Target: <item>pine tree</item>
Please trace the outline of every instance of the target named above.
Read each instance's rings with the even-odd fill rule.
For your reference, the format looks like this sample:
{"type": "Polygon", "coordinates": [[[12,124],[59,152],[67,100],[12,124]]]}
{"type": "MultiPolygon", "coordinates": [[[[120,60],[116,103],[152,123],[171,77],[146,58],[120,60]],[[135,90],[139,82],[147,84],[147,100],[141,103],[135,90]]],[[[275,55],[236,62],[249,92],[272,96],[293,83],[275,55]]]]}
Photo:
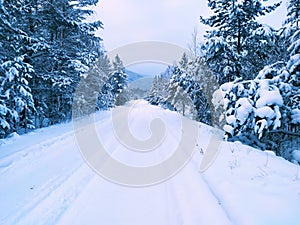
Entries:
{"type": "Polygon", "coordinates": [[[289,0],[287,19],[284,24],[284,26],[280,29],[279,33],[282,40],[282,45],[286,53],[284,58],[276,63],[272,68],[273,68],[274,73],[280,75],[280,74],[284,75],[285,81],[291,85],[288,92],[284,94],[284,100],[285,104],[284,113],[286,115],[283,119],[283,124],[293,124],[295,120],[292,117],[294,111],[300,109],[300,46],[300,42],[299,19],[299,9],[300,1],[289,0]]]}
{"type": "Polygon", "coordinates": [[[112,72],[117,73],[125,73],[125,68],[121,59],[118,54],[117,54],[114,59],[112,63],[113,69],[114,71],[112,72]]]}
{"type": "MultiPolygon", "coordinates": [[[[162,75],[159,75],[154,77],[152,86],[148,94],[149,96],[153,96],[154,98],[158,97],[159,99],[163,99],[167,97],[167,86],[168,80],[163,77],[162,75]]],[[[158,101],[156,105],[160,104],[159,103],[158,101]]]]}
{"type": "Polygon", "coordinates": [[[284,51],[280,45],[281,41],[277,34],[277,31],[271,27],[267,25],[262,25],[254,30],[250,36],[246,39],[245,43],[245,47],[247,54],[243,57],[243,61],[242,66],[245,72],[244,79],[253,79],[264,66],[271,64],[280,60],[285,56],[284,51]]]}
{"type": "Polygon", "coordinates": [[[281,75],[273,77],[271,80],[268,74],[271,71],[267,69],[263,71],[253,80],[246,81],[240,80],[223,84],[220,89],[224,98],[224,100],[220,102],[226,110],[225,116],[226,124],[223,128],[226,133],[226,137],[230,140],[239,140],[249,145],[262,148],[266,148],[266,145],[260,141],[269,131],[278,129],[282,126],[282,122],[284,102],[284,94],[290,86],[289,84],[285,82],[281,75]]]}
{"type": "Polygon", "coordinates": [[[94,37],[94,32],[101,27],[101,22],[89,23],[83,22],[85,18],[93,13],[91,10],[86,9],[86,7],[97,3],[99,1],[93,0],[76,2],[68,0],[63,0],[55,1],[51,0],[43,3],[42,12],[42,24],[44,35],[49,46],[49,48],[44,56],[44,61],[47,64],[39,63],[39,76],[45,80],[46,90],[48,90],[47,97],[51,103],[48,112],[53,124],[70,118],[73,94],[82,74],[86,72],[96,58],[98,58],[100,49],[100,38],[94,37]]]}
{"type": "Polygon", "coordinates": [[[169,82],[168,91],[168,95],[167,99],[175,109],[183,115],[191,118],[197,120],[197,112],[196,108],[197,108],[196,90],[199,90],[199,86],[196,82],[195,78],[197,74],[196,73],[195,68],[191,68],[195,65],[190,59],[186,53],[184,53],[181,59],[175,67],[174,66],[173,74],[169,82]]]}
{"type": "Polygon", "coordinates": [[[95,31],[101,27],[101,22],[97,21],[93,23],[89,23],[85,22],[86,17],[92,14],[92,10],[87,9],[87,7],[96,4],[98,0],[77,1],[65,0],[51,1],[33,0],[16,1],[14,9],[20,9],[20,12],[14,14],[18,19],[17,24],[23,31],[31,37],[30,42],[26,47],[26,51],[25,62],[33,65],[34,70],[31,87],[37,109],[36,118],[37,126],[41,126],[56,123],[70,118],[71,114],[71,107],[73,99],[73,94],[82,74],[86,72],[94,60],[99,56],[101,47],[99,38],[94,35],[95,31]],[[46,120],[50,121],[45,124],[46,120]]]}
{"type": "Polygon", "coordinates": [[[290,24],[292,26],[298,27],[299,29],[300,23],[300,0],[289,0],[287,19],[285,22],[285,24],[290,24]]]}
{"type": "Polygon", "coordinates": [[[276,149],[277,154],[289,158],[286,148],[279,147],[282,141],[282,136],[272,135],[274,131],[276,135],[276,130],[280,128],[283,132],[289,130],[290,126],[299,125],[297,118],[300,102],[300,47],[299,43],[300,37],[300,32],[287,24],[280,31],[281,37],[285,41],[282,41],[285,47],[285,52],[281,60],[277,62],[264,67],[253,80],[246,81],[241,79],[234,82],[225,83],[221,88],[222,95],[225,99],[223,103],[226,110],[226,124],[224,128],[228,138],[237,139],[248,144],[265,149],[270,148],[276,149]]]}
{"type": "Polygon", "coordinates": [[[128,94],[126,90],[128,86],[128,76],[125,71],[125,68],[122,61],[119,56],[117,54],[113,62],[113,70],[114,70],[113,74],[111,78],[111,84],[113,88],[113,93],[115,100],[114,98],[115,103],[113,103],[117,106],[125,104],[129,99],[128,94]]]}
{"type": "Polygon", "coordinates": [[[220,84],[231,81],[235,77],[236,77],[241,66],[239,61],[238,56],[234,50],[233,46],[228,43],[225,38],[221,37],[213,36],[206,40],[208,41],[201,47],[204,51],[204,57],[211,70],[214,72],[214,76],[216,76],[220,84]]]}
{"type": "Polygon", "coordinates": [[[77,111],[76,114],[78,116],[87,115],[95,112],[95,110],[101,110],[101,104],[98,99],[99,95],[101,94],[101,90],[108,81],[109,77],[112,72],[112,68],[107,55],[103,53],[94,63],[84,75],[82,76],[80,84],[77,88],[76,93],[76,97],[73,102],[76,106],[77,111]]]}
{"type": "Polygon", "coordinates": [[[3,91],[5,91],[6,105],[10,110],[12,114],[13,118],[13,123],[11,129],[19,133],[22,133],[28,129],[34,129],[34,114],[35,108],[32,93],[31,95],[31,90],[28,85],[33,71],[32,67],[24,62],[24,58],[18,57],[11,61],[7,61],[1,65],[5,72],[6,79],[3,83],[3,91]]]}
{"type": "Polygon", "coordinates": [[[83,0],[78,1],[64,0],[51,1],[35,0],[12,0],[10,1],[0,1],[0,48],[1,52],[0,61],[0,109],[0,121],[4,129],[0,135],[5,135],[11,132],[25,130],[32,127],[33,123],[38,127],[60,122],[71,117],[71,108],[73,100],[73,94],[81,78],[101,53],[101,39],[95,36],[95,31],[102,26],[100,21],[89,23],[85,22],[87,16],[94,12],[87,7],[97,4],[98,0],[83,0]],[[10,94],[7,100],[8,93],[10,94]]]}
{"type": "Polygon", "coordinates": [[[32,42],[36,41],[25,33],[19,26],[18,22],[23,18],[18,18],[19,15],[25,15],[21,7],[24,2],[10,1],[5,1],[0,3],[0,49],[1,53],[0,58],[0,120],[2,129],[0,133],[0,137],[4,137],[13,132],[17,132],[22,133],[30,129],[34,128],[34,123],[33,119],[35,110],[34,103],[30,86],[32,75],[34,71],[33,67],[25,60],[28,51],[27,46],[30,46],[32,42]]]}
{"type": "Polygon", "coordinates": [[[167,101],[171,102],[172,106],[176,109],[176,111],[180,113],[184,116],[189,116],[193,117],[193,115],[191,111],[193,108],[193,104],[191,99],[186,90],[180,85],[180,81],[179,81],[176,79],[171,79],[169,85],[168,90],[169,88],[169,95],[167,99],[167,101]]]}
{"type": "Polygon", "coordinates": [[[107,81],[102,88],[98,99],[97,106],[100,109],[104,109],[104,110],[120,105],[122,105],[129,100],[128,97],[128,93],[124,90],[127,88],[128,82],[128,76],[125,71],[125,68],[122,61],[118,55],[117,54],[112,63],[112,71],[107,81]]]}
{"type": "MultiPolygon", "coordinates": [[[[206,19],[201,17],[200,19],[202,23],[215,29],[207,33],[206,38],[206,43],[204,47],[206,54],[207,61],[213,72],[217,74],[221,83],[223,83],[230,80],[231,81],[238,77],[243,77],[245,78],[254,77],[254,75],[249,73],[249,64],[248,59],[255,58],[255,55],[251,55],[249,51],[253,46],[251,46],[252,42],[248,40],[253,36],[253,32],[260,28],[262,26],[257,22],[257,18],[273,11],[280,5],[280,3],[269,6],[263,6],[262,0],[246,0],[240,1],[232,0],[234,1],[220,0],[209,0],[208,4],[214,14],[214,15],[206,19]]],[[[251,65],[251,70],[258,72],[262,68],[254,69],[257,65],[251,65]]],[[[265,52],[265,49],[257,49],[257,51],[265,52]]]]}
{"type": "Polygon", "coordinates": [[[162,108],[167,109],[174,111],[174,107],[171,104],[167,99],[169,95],[168,91],[169,79],[165,78],[169,76],[169,74],[171,66],[169,66],[166,71],[159,75],[154,77],[151,89],[149,91],[146,96],[145,100],[147,100],[150,104],[162,107],[162,108]],[[165,75],[168,74],[167,76],[165,75]]]}
{"type": "Polygon", "coordinates": [[[190,74],[191,78],[190,94],[195,108],[197,113],[195,119],[206,124],[213,125],[211,126],[219,127],[219,121],[216,120],[217,114],[222,113],[214,111],[214,108],[212,104],[213,93],[218,89],[218,82],[216,78],[212,73],[204,60],[201,56],[194,56],[190,61],[188,66],[187,73],[190,74]]]}

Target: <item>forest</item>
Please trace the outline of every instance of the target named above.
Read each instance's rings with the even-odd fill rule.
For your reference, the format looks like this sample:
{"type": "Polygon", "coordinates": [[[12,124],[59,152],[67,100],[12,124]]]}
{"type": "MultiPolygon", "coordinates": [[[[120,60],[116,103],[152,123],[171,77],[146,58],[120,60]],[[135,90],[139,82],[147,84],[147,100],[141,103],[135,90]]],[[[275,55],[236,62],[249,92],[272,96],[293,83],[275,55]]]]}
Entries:
{"type": "MultiPolygon", "coordinates": [[[[199,23],[205,24],[209,28],[206,33],[204,42],[199,42],[194,33],[190,51],[183,55],[181,60],[154,78],[153,85],[146,98],[151,104],[175,111],[194,120],[223,129],[225,133],[225,140],[238,141],[266,150],[273,150],[276,154],[293,161],[293,149],[299,147],[300,103],[300,15],[300,0],[292,0],[288,1],[286,20],[282,22],[282,28],[275,29],[268,25],[257,22],[259,18],[276,10],[281,3],[268,5],[262,0],[229,1],[225,0],[208,0],[208,5],[212,12],[210,17],[204,18],[199,15],[199,23]]],[[[106,110],[131,100],[132,93],[126,89],[128,85],[127,75],[121,58],[118,56],[111,62],[106,54],[102,39],[95,34],[97,30],[104,28],[101,21],[87,22],[87,18],[94,13],[88,8],[97,4],[99,0],[81,0],[77,1],[65,0],[0,0],[0,138],[5,138],[14,133],[22,134],[38,128],[44,127],[72,120],[72,106],[82,104],[90,106],[82,108],[78,115],[86,115],[98,110],[106,110]],[[88,86],[78,90],[78,85],[82,79],[89,79],[88,86]],[[93,90],[87,95],[82,93],[87,90],[93,90]]]]}
{"type": "Polygon", "coordinates": [[[297,163],[295,152],[300,146],[300,88],[300,31],[299,27],[300,19],[300,0],[292,0],[288,2],[286,21],[282,21],[282,27],[277,30],[266,24],[259,23],[258,18],[266,15],[277,9],[281,3],[265,6],[262,1],[250,0],[241,1],[209,0],[208,4],[214,14],[208,18],[200,17],[200,22],[209,27],[203,43],[197,41],[197,33],[193,32],[193,41],[190,46],[190,52],[183,55],[182,59],[175,66],[169,66],[165,72],[155,78],[151,92],[147,99],[154,105],[160,105],[169,109],[174,109],[184,115],[201,122],[223,129],[225,133],[225,139],[231,141],[238,141],[263,150],[272,150],[278,155],[297,163]]]}

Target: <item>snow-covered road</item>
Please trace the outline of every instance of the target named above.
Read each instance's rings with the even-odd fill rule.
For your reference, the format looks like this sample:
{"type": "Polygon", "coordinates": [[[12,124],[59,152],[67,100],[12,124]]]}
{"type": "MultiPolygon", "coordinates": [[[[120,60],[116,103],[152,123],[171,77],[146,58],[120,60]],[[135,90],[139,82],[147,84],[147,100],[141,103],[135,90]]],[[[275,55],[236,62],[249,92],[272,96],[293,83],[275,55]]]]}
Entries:
{"type": "MultiPolygon", "coordinates": [[[[100,225],[138,225],[142,224],[173,225],[224,225],[228,224],[249,225],[271,225],[281,224],[288,225],[299,224],[300,218],[300,176],[299,167],[294,165],[267,152],[261,152],[238,143],[221,143],[221,151],[216,160],[208,170],[203,173],[199,172],[199,166],[211,134],[211,129],[207,126],[199,124],[199,138],[192,158],[179,173],[163,182],[145,187],[130,187],[113,183],[95,173],[84,161],[76,143],[72,124],[62,124],[34,132],[20,137],[16,136],[0,144],[0,224],[7,225],[51,225],[55,224],[66,225],[100,225]]],[[[167,159],[174,149],[180,128],[180,120],[177,114],[148,105],[144,102],[136,110],[132,110],[129,120],[132,134],[144,138],[149,137],[149,131],[144,127],[147,121],[159,116],[165,120],[167,134],[162,145],[158,149],[160,153],[150,152],[142,155],[137,153],[124,151],[115,136],[109,112],[103,112],[96,115],[96,126],[99,138],[110,153],[117,159],[126,163],[138,166],[152,165],[157,160],[167,159]]],[[[86,131],[83,127],[78,133],[86,131]]]]}

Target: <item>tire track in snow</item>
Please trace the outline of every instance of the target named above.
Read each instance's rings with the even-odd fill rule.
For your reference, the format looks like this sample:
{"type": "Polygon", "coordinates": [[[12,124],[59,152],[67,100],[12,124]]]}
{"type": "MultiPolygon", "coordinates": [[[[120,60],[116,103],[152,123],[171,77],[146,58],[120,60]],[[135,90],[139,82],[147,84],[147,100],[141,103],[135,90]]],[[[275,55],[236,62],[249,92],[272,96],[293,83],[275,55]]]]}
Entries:
{"type": "Polygon", "coordinates": [[[15,152],[5,157],[0,160],[0,169],[1,167],[4,169],[0,170],[0,174],[2,174],[13,167],[14,164],[21,160],[26,160],[27,157],[30,157],[37,154],[37,153],[41,154],[49,148],[54,145],[57,145],[57,143],[65,140],[74,136],[74,131],[71,131],[64,134],[46,141],[39,143],[27,148],[25,148],[17,152],[15,152]]]}
{"type": "MultiPolygon", "coordinates": [[[[2,158],[0,160],[0,175],[4,173],[8,170],[12,168],[15,163],[18,163],[18,161],[23,160],[27,157],[32,156],[38,153],[43,155],[43,151],[47,151],[48,149],[54,145],[56,145],[60,142],[62,142],[68,139],[72,140],[73,143],[75,143],[75,132],[77,133],[84,132],[88,125],[81,128],[82,129],[73,130],[73,127],[70,127],[71,131],[69,131],[63,134],[54,137],[48,140],[40,142],[29,147],[26,147],[10,154],[6,155],[2,158]]],[[[101,120],[95,123],[95,126],[100,124],[101,123],[106,122],[101,120]]]]}
{"type": "MultiPolygon", "coordinates": [[[[85,164],[81,164],[72,169],[65,171],[60,175],[46,180],[36,196],[26,205],[18,209],[16,214],[7,216],[4,224],[31,224],[38,225],[55,224],[60,222],[62,217],[69,216],[75,216],[75,214],[66,214],[72,211],[78,211],[86,199],[93,203],[95,197],[107,197],[102,195],[109,194],[113,199],[117,194],[120,198],[117,202],[124,205],[119,205],[119,213],[130,220],[134,219],[127,216],[122,210],[127,208],[128,201],[133,200],[128,198],[126,194],[138,198],[133,201],[142,204],[135,206],[130,206],[140,212],[146,214],[147,206],[141,209],[137,207],[143,207],[141,199],[145,201],[149,201],[149,206],[161,203],[167,208],[158,208],[162,210],[163,215],[152,209],[154,211],[153,215],[161,216],[155,220],[162,221],[167,221],[171,225],[217,224],[220,218],[225,222],[221,224],[231,224],[227,213],[219,204],[218,197],[209,186],[198,172],[198,168],[193,167],[194,163],[197,167],[199,162],[190,161],[181,172],[165,182],[152,187],[139,189],[133,189],[121,187],[103,180],[90,171],[85,164]],[[121,194],[113,193],[113,190],[121,191],[121,194]],[[77,201],[80,197],[81,201],[77,201]]],[[[55,147],[55,144],[60,144],[65,146],[66,142],[74,142],[73,136],[74,130],[64,134],[18,152],[23,159],[31,157],[45,156],[49,153],[49,149],[55,147]],[[45,145],[44,148],[45,151],[41,151],[41,145],[45,145]]],[[[112,155],[117,151],[118,145],[112,137],[115,134],[109,133],[107,137],[108,146],[112,149],[112,155]]],[[[111,122],[109,119],[104,121],[104,128],[111,122]]],[[[19,159],[16,155],[11,155],[12,159],[19,159]]],[[[172,134],[170,138],[176,140],[176,136],[172,134]]],[[[13,164],[8,164],[7,168],[12,168],[13,164]]],[[[84,132],[84,127],[77,131],[84,132]]],[[[96,207],[90,204],[85,207],[96,207]]],[[[19,163],[19,160],[14,161],[14,163],[19,163]]],[[[98,201],[99,207],[103,207],[98,201]]],[[[114,213],[110,211],[112,218],[114,213]]],[[[142,222],[142,216],[138,217],[142,222]]],[[[58,149],[54,150],[57,154],[58,149]]],[[[89,208],[91,211],[96,209],[89,208]]],[[[106,218],[110,219],[109,214],[106,218]]],[[[98,122],[96,126],[101,125],[98,122]]],[[[113,211],[113,204],[111,208],[113,211]]]]}
{"type": "MultiPolygon", "coordinates": [[[[198,172],[198,168],[193,168],[193,164],[196,163],[190,161],[181,172],[166,182],[161,184],[161,186],[165,185],[165,199],[168,206],[168,218],[169,224],[176,224],[180,225],[187,224],[195,224],[199,223],[204,224],[217,224],[218,221],[223,220],[224,224],[232,224],[232,223],[228,214],[221,206],[218,198],[208,184],[198,172]],[[188,186],[189,182],[193,182],[192,186],[188,186]]],[[[118,144],[111,138],[107,138],[109,148],[112,149],[111,153],[112,157],[118,150],[118,144]]],[[[178,137],[172,134],[177,132],[171,130],[171,136],[169,138],[174,140],[174,143],[178,142],[178,137]]],[[[200,165],[200,159],[196,164],[200,165]]]]}
{"type": "MultiPolygon", "coordinates": [[[[216,200],[219,206],[223,211],[227,218],[232,224],[237,224],[233,221],[235,221],[230,212],[225,206],[226,204],[223,199],[213,186],[209,181],[207,178],[207,174],[204,172],[200,172],[199,169],[200,163],[203,158],[205,151],[203,153],[203,149],[207,149],[208,143],[208,139],[204,139],[202,138],[206,136],[205,135],[201,136],[198,138],[198,142],[197,146],[201,151],[197,154],[201,153],[198,159],[194,157],[190,165],[195,169],[193,170],[198,171],[200,177],[202,182],[203,182],[210,192],[211,194],[216,200]]],[[[201,128],[206,135],[208,136],[212,135],[211,129],[213,129],[207,125],[203,124],[201,124],[201,128]]],[[[222,152],[222,150],[224,142],[221,142],[223,143],[219,146],[222,152]]]]}
{"type": "Polygon", "coordinates": [[[191,161],[178,175],[174,177],[174,181],[172,186],[174,197],[177,200],[179,209],[182,214],[183,221],[182,225],[201,224],[218,224],[219,220],[223,221],[222,225],[232,225],[232,222],[226,211],[220,206],[218,199],[214,194],[201,175],[194,166],[193,164],[198,164],[197,166],[199,167],[199,162],[191,161]]]}
{"type": "Polygon", "coordinates": [[[6,224],[18,225],[19,224],[31,224],[38,225],[55,224],[56,222],[63,213],[73,202],[95,174],[84,164],[81,164],[80,166],[62,175],[48,180],[40,189],[38,194],[27,204],[17,210],[18,213],[15,213],[4,219],[3,223],[6,224]]]}
{"type": "MultiPolygon", "coordinates": [[[[11,157],[14,161],[8,165],[5,169],[0,172],[1,177],[5,179],[5,177],[9,178],[8,185],[12,187],[18,185],[15,189],[17,196],[13,198],[14,204],[6,204],[9,205],[6,211],[6,215],[0,216],[0,223],[15,225],[17,221],[36,208],[41,202],[45,201],[48,197],[50,195],[62,186],[64,186],[64,182],[72,176],[76,176],[76,171],[80,169],[82,166],[87,167],[78,152],[73,148],[76,148],[75,141],[73,137],[74,131],[71,131],[64,134],[33,146],[22,150],[11,155],[2,160],[3,161],[11,157]],[[34,195],[33,199],[29,198],[34,195]],[[43,173],[39,173],[42,169],[43,173]]],[[[5,207],[5,202],[10,200],[6,197],[4,203],[1,207],[5,207]]],[[[4,192],[9,190],[5,186],[4,186],[4,192]]],[[[90,174],[94,175],[90,169],[89,170],[90,174]]],[[[83,132],[84,128],[78,131],[83,132]]]]}

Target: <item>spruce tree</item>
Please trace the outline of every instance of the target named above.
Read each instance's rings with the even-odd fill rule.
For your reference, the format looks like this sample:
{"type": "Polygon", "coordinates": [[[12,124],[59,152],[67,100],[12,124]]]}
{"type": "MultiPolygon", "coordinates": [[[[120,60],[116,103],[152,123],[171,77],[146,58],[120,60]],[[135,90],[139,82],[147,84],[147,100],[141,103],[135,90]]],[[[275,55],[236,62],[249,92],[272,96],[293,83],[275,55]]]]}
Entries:
{"type": "Polygon", "coordinates": [[[82,0],[78,1],[64,0],[52,0],[46,1],[40,0],[4,1],[0,0],[0,48],[1,52],[0,59],[0,122],[3,129],[0,135],[4,136],[11,132],[23,130],[33,127],[33,123],[38,127],[61,122],[71,117],[71,108],[73,101],[73,95],[81,78],[88,70],[101,53],[102,49],[100,38],[95,36],[95,31],[103,25],[100,21],[89,23],[85,19],[94,12],[88,7],[96,4],[99,0],[82,0]]]}
{"type": "Polygon", "coordinates": [[[125,71],[125,68],[122,61],[118,55],[116,55],[112,63],[112,69],[111,73],[108,78],[108,80],[104,85],[101,90],[100,94],[98,98],[97,105],[98,109],[102,109],[104,110],[120,105],[124,104],[128,99],[128,96],[125,90],[127,88],[128,82],[128,76],[125,71]]]}
{"type": "Polygon", "coordinates": [[[0,49],[1,53],[0,58],[0,117],[1,128],[0,137],[4,137],[13,132],[23,133],[30,129],[34,128],[34,114],[35,110],[32,92],[30,86],[32,79],[32,75],[34,71],[33,66],[26,62],[26,58],[28,51],[28,46],[37,42],[19,27],[19,23],[24,17],[24,13],[22,9],[24,2],[12,1],[0,1],[0,49]]]}
{"type": "MultiPolygon", "coordinates": [[[[208,6],[210,7],[214,14],[205,20],[202,16],[200,19],[202,23],[215,29],[208,32],[206,36],[206,45],[203,47],[206,53],[207,62],[213,71],[219,77],[220,83],[233,80],[238,77],[253,78],[255,74],[249,74],[249,69],[257,73],[261,68],[254,69],[258,65],[249,65],[248,59],[256,57],[249,52],[249,49],[253,48],[252,43],[254,41],[249,41],[249,37],[251,38],[254,32],[262,26],[257,22],[257,18],[273,11],[281,4],[279,3],[269,6],[263,6],[262,0],[245,0],[239,1],[235,0],[231,1],[223,0],[209,0],[208,6]]],[[[258,51],[265,51],[265,49],[255,49],[258,51]]]]}
{"type": "Polygon", "coordinates": [[[93,23],[84,22],[87,16],[91,15],[93,11],[86,8],[99,2],[95,0],[82,1],[58,0],[60,1],[49,0],[43,3],[41,25],[49,48],[45,50],[43,57],[43,62],[39,63],[38,74],[39,78],[44,79],[45,89],[47,90],[46,97],[49,101],[48,114],[53,124],[70,118],[71,114],[71,109],[73,98],[73,93],[81,77],[98,57],[101,49],[100,42],[100,38],[95,37],[94,32],[101,27],[101,22],[97,21],[93,23]]]}
{"type": "Polygon", "coordinates": [[[285,24],[290,24],[292,26],[298,27],[299,29],[300,23],[300,0],[289,0],[288,6],[288,10],[287,19],[285,22],[285,24]]]}
{"type": "MultiPolygon", "coordinates": [[[[99,110],[105,106],[102,105],[106,103],[100,103],[98,99],[101,94],[101,90],[108,81],[110,74],[111,76],[112,68],[107,55],[104,53],[98,58],[85,74],[82,75],[81,81],[76,91],[76,96],[74,100],[73,104],[75,104],[77,110],[76,115],[81,116],[90,114],[95,112],[95,110],[99,110]]],[[[104,101],[106,99],[101,99],[104,101]]]]}

